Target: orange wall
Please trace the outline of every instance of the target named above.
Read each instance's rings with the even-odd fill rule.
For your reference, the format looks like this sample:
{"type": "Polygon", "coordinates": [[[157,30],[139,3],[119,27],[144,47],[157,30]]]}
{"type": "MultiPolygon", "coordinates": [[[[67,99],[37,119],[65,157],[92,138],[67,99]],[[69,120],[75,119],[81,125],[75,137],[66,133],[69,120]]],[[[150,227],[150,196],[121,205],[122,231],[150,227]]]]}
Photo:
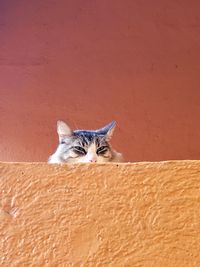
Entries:
{"type": "Polygon", "coordinates": [[[64,1],[41,1],[37,0],[7,1],[0,1],[0,160],[7,161],[45,161],[55,148],[57,143],[55,128],[56,120],[63,119],[73,127],[84,128],[94,128],[99,127],[114,119],[119,123],[113,141],[114,146],[125,154],[125,158],[130,161],[177,159],[200,159],[200,132],[199,128],[200,114],[200,14],[200,1],[155,1],[132,0],[122,1],[64,1]]]}
{"type": "Polygon", "coordinates": [[[140,163],[133,164],[63,165],[64,166],[41,164],[0,164],[0,180],[1,196],[0,219],[0,266],[4,267],[19,266],[73,266],[77,267],[86,266],[147,267],[176,267],[200,266],[200,197],[199,193],[200,183],[199,175],[200,171],[200,162],[181,161],[180,162],[140,163]]]}

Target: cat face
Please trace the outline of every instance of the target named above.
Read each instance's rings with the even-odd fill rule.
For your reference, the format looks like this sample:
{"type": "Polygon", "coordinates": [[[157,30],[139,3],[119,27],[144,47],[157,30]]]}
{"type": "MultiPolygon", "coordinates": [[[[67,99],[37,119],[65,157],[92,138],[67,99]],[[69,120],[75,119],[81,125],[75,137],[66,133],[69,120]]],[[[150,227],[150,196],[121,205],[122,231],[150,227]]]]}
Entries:
{"type": "Polygon", "coordinates": [[[95,162],[100,163],[112,161],[115,156],[116,152],[113,151],[109,143],[113,133],[116,124],[114,121],[102,128],[97,130],[78,130],[72,131],[67,124],[61,121],[58,121],[57,126],[57,131],[59,138],[59,144],[57,149],[55,153],[49,158],[49,163],[60,163],[64,162],[73,163],[78,163],[95,162]]]}

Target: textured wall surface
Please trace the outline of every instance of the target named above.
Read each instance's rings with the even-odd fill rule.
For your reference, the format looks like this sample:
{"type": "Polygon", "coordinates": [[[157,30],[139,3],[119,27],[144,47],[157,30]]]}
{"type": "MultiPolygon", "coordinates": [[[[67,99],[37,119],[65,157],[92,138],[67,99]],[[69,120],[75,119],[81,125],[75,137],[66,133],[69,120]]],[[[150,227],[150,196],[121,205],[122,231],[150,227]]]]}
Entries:
{"type": "Polygon", "coordinates": [[[89,165],[68,165],[58,166],[42,164],[0,163],[0,185],[1,199],[0,222],[0,266],[4,267],[21,266],[100,266],[106,266],[119,267],[123,266],[138,267],[146,266],[151,267],[200,266],[200,161],[194,161],[125,164],[89,165]]]}
{"type": "Polygon", "coordinates": [[[200,104],[200,1],[194,0],[161,0],[125,0],[101,0],[97,1],[85,0],[68,1],[64,0],[55,1],[51,0],[0,0],[0,146],[0,161],[46,161],[57,145],[57,137],[55,128],[57,120],[61,119],[65,120],[74,128],[87,128],[92,129],[103,125],[114,119],[119,123],[113,138],[114,147],[123,152],[127,161],[149,161],[179,159],[200,159],[200,133],[199,128],[200,104]]]}

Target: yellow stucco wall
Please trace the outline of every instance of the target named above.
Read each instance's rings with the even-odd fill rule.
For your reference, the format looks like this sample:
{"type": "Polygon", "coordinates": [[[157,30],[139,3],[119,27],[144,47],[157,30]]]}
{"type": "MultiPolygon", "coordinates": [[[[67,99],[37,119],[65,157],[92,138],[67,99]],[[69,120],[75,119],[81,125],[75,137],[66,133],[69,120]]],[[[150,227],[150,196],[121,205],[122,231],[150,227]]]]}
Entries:
{"type": "Polygon", "coordinates": [[[1,195],[0,226],[0,266],[127,266],[137,267],[142,266],[154,267],[169,266],[200,266],[200,161],[175,161],[171,162],[123,164],[89,165],[66,165],[60,166],[56,165],[19,163],[0,163],[0,191],[1,195]]]}

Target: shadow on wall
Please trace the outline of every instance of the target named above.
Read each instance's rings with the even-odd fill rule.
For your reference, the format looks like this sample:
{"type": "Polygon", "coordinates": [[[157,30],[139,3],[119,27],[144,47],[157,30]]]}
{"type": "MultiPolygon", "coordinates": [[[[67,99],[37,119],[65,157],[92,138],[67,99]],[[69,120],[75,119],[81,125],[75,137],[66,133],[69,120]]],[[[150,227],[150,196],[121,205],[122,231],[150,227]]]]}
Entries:
{"type": "Polygon", "coordinates": [[[38,0],[16,3],[12,1],[0,1],[0,121],[0,161],[46,161],[57,145],[57,138],[55,128],[57,120],[64,120],[75,129],[96,129],[113,120],[117,120],[117,128],[112,140],[113,146],[118,151],[123,152],[127,161],[149,161],[173,159],[200,159],[200,140],[199,121],[200,107],[199,103],[200,95],[199,85],[200,81],[199,71],[200,53],[198,45],[200,41],[199,29],[200,25],[199,16],[200,3],[198,1],[188,2],[171,1],[165,2],[152,1],[146,2],[128,0],[119,2],[113,1],[109,3],[105,1],[92,2],[84,1],[72,2],[61,0],[57,2],[42,2],[38,0]]]}

